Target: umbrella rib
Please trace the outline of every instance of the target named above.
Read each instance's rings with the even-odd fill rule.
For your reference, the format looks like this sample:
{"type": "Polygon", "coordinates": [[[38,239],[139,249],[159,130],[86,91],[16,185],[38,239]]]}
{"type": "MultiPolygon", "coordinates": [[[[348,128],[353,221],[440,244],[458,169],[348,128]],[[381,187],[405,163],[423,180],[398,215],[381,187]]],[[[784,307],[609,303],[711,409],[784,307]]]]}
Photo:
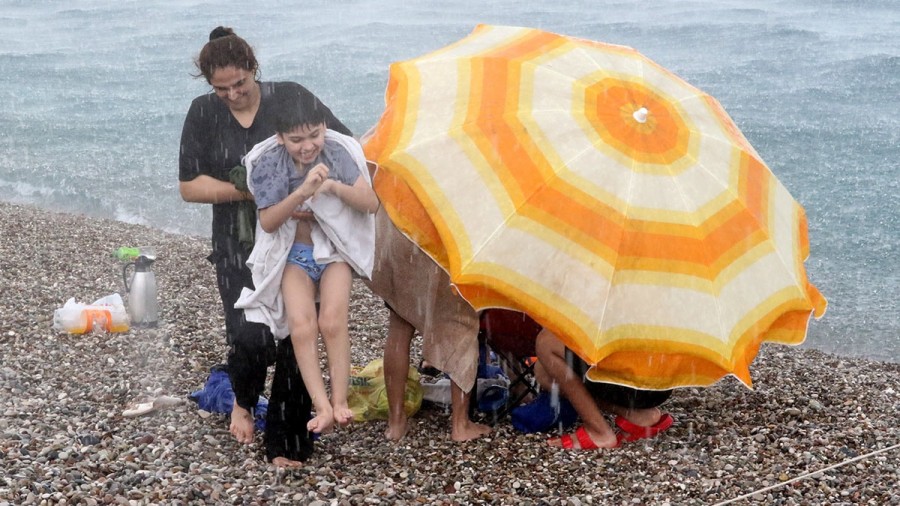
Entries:
{"type": "MultiPolygon", "coordinates": [[[[712,297],[716,310],[717,316],[716,321],[720,336],[725,337],[726,331],[723,320],[723,308],[719,297],[712,297]]],[[[681,199],[685,209],[689,209],[690,201],[686,193],[676,177],[672,177],[673,185],[681,199]]],[[[710,258],[705,258],[705,265],[707,272],[706,279],[711,288],[715,288],[715,281],[709,274],[710,258]]],[[[692,160],[692,164],[707,173],[714,179],[713,174],[695,158],[690,155],[685,155],[692,160]]],[[[709,290],[709,293],[716,293],[718,290],[709,290]]],[[[699,224],[695,222],[693,225],[697,229],[699,224]]],[[[705,257],[708,251],[704,249],[705,257]]],[[[693,215],[695,220],[700,219],[693,215]]],[[[722,186],[727,188],[727,184],[722,186]]]]}

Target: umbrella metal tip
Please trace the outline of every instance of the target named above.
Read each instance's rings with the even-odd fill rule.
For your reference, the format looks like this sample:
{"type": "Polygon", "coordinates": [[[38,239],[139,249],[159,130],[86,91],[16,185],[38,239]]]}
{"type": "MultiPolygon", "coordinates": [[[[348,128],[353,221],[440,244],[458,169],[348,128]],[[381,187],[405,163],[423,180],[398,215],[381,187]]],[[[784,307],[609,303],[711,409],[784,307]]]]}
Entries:
{"type": "Polygon", "coordinates": [[[640,123],[646,123],[648,116],[648,111],[645,107],[641,107],[641,108],[637,110],[632,114],[635,120],[640,123]]]}

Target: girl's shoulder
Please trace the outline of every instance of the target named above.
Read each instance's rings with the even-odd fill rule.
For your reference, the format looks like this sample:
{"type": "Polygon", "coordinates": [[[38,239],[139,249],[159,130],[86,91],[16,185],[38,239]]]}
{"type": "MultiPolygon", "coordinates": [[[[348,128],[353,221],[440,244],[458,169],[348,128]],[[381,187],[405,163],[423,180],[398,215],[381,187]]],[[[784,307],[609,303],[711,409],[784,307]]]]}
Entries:
{"type": "Polygon", "coordinates": [[[330,171],[329,177],[339,180],[347,184],[353,184],[359,175],[359,169],[352,155],[343,144],[335,140],[326,138],[322,151],[322,157],[330,171]]]}
{"type": "Polygon", "coordinates": [[[284,155],[284,148],[281,144],[276,146],[260,154],[254,164],[253,170],[253,174],[271,174],[277,171],[284,164],[280,163],[284,155]]]}

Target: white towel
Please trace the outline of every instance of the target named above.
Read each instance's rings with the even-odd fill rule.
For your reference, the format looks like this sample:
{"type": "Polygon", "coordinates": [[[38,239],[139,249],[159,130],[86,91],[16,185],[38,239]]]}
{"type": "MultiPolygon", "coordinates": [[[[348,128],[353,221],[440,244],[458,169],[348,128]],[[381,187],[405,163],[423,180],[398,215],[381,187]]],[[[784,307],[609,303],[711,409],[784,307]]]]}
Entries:
{"type": "MultiPolygon", "coordinates": [[[[344,204],[340,198],[332,194],[321,194],[310,200],[309,205],[315,216],[318,226],[312,227],[312,236],[314,248],[314,257],[317,263],[323,264],[338,260],[346,261],[358,274],[366,279],[371,278],[374,261],[375,227],[374,214],[357,210],[344,204]]],[[[335,131],[327,130],[325,138],[337,141],[352,157],[368,185],[372,185],[365,158],[360,144],[352,138],[335,131]]]]}

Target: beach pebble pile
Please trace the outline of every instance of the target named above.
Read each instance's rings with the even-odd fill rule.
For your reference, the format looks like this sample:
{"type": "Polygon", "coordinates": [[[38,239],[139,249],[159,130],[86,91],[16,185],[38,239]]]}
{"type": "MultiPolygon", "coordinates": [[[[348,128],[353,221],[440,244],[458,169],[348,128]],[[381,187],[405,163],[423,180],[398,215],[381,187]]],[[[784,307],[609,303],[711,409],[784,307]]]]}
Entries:
{"type": "MultiPolygon", "coordinates": [[[[840,357],[808,349],[765,345],[751,367],[754,391],[729,378],[708,389],[680,389],[665,406],[677,423],[659,438],[601,452],[563,451],[546,446],[547,434],[519,434],[508,421],[479,416],[494,427],[489,437],[459,445],[449,440],[449,412],[427,405],[413,419],[410,435],[397,445],[383,440],[384,421],[361,422],[320,438],[314,455],[298,469],[280,470],[265,462],[261,441],[241,446],[230,437],[226,415],[200,411],[187,394],[202,387],[211,368],[225,360],[224,325],[206,239],[169,234],[146,227],[45,211],[26,206],[0,203],[0,506],[27,504],[233,504],[388,505],[512,504],[519,505],[849,504],[900,505],[900,365],[840,357]],[[124,294],[121,263],[110,254],[120,246],[155,245],[161,321],[158,328],[78,335],[52,330],[53,312],[69,298],[88,303],[112,293],[124,294]],[[158,401],[145,415],[125,416],[128,410],[158,401]]],[[[354,287],[351,315],[352,361],[359,367],[382,355],[387,316],[382,302],[358,282],[354,287]]]]}

